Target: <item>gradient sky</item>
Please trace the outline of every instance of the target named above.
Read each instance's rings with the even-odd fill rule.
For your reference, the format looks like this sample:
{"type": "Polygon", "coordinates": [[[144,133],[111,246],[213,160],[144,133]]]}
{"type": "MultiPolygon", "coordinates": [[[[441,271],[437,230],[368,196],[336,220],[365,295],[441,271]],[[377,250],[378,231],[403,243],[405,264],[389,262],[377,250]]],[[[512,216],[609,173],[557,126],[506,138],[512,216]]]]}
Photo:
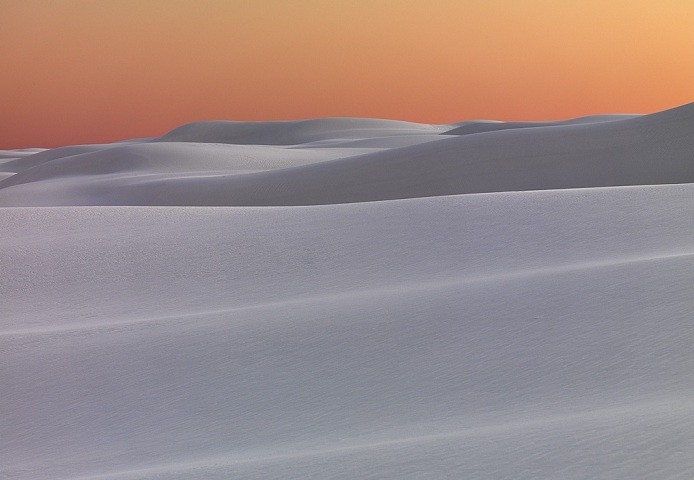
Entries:
{"type": "Polygon", "coordinates": [[[694,101],[694,0],[421,0],[0,0],[0,148],[45,147],[159,135],[185,122],[208,119],[263,120],[335,116],[381,117],[436,123],[485,118],[505,120],[560,119],[598,113],[649,113],[694,101]]]}

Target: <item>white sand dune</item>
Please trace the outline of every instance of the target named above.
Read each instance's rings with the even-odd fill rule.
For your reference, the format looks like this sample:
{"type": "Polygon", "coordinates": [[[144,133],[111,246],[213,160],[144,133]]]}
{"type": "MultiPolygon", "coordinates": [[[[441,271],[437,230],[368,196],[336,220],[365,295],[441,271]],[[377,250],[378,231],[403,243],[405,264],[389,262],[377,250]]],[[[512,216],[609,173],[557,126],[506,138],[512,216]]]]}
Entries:
{"type": "Polygon", "coordinates": [[[161,138],[176,140],[177,144],[153,143],[122,145],[81,154],[56,157],[45,151],[38,162],[26,157],[27,168],[0,182],[0,206],[77,205],[283,206],[347,203],[472,193],[679,183],[694,182],[694,162],[690,161],[694,145],[694,104],[656,114],[603,121],[580,121],[547,126],[515,128],[460,135],[450,134],[467,127],[435,127],[398,122],[349,119],[259,123],[216,122],[187,125],[161,138]],[[370,140],[380,139],[380,147],[365,151],[343,146],[329,147],[330,139],[358,138],[370,140]],[[274,134],[280,139],[276,144],[290,143],[291,149],[265,145],[274,134]],[[296,147],[299,138],[311,142],[310,152],[296,147]],[[440,130],[445,138],[434,142],[430,131],[440,130]],[[417,144],[402,146],[400,139],[412,136],[417,144]],[[245,145],[252,138],[264,145],[245,145]],[[227,142],[223,145],[198,143],[207,141],[227,142]],[[315,149],[315,141],[323,141],[323,148],[315,149]],[[289,132],[284,138],[279,132],[284,128],[289,132]],[[225,146],[234,140],[242,143],[225,146]],[[387,149],[388,139],[394,143],[387,149]]]}
{"type": "Polygon", "coordinates": [[[577,118],[563,121],[543,122],[536,121],[530,122],[521,122],[481,121],[465,121],[454,124],[455,128],[449,129],[446,133],[450,135],[463,135],[510,129],[529,128],[552,126],[572,125],[609,122],[634,118],[641,115],[618,114],[616,115],[596,115],[577,118]]]}
{"type": "Polygon", "coordinates": [[[429,478],[544,479],[556,478],[685,479],[694,471],[694,108],[690,105],[646,116],[609,116],[473,131],[488,121],[435,126],[388,121],[349,119],[259,123],[213,122],[182,127],[159,139],[63,148],[29,154],[2,151],[0,191],[0,299],[0,477],[24,479],[429,478]]]}
{"type": "Polygon", "coordinates": [[[322,119],[276,122],[237,122],[223,121],[199,122],[182,126],[161,137],[161,141],[194,142],[210,142],[232,144],[276,145],[294,145],[314,142],[347,139],[355,139],[422,134],[441,133],[447,130],[447,126],[426,125],[392,120],[345,118],[327,118],[322,119]]]}

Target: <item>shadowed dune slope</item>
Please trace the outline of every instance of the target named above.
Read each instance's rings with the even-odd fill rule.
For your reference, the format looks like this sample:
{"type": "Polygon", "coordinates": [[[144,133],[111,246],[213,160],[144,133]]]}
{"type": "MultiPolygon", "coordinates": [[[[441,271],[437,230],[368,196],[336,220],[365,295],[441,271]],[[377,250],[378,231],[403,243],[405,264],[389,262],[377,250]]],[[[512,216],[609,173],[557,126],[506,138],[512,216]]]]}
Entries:
{"type": "Polygon", "coordinates": [[[455,124],[455,128],[446,131],[445,135],[464,135],[494,131],[512,129],[529,128],[568,125],[609,122],[639,117],[640,115],[619,114],[617,115],[596,115],[583,117],[562,121],[553,121],[517,122],[481,121],[466,121],[455,124]]]}

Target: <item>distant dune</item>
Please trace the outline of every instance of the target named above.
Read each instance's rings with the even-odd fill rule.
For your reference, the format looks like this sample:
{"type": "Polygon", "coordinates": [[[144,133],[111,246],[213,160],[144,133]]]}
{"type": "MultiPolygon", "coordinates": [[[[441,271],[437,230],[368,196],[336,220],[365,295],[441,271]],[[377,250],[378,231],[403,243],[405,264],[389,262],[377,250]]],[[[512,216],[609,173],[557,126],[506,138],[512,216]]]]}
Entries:
{"type": "Polygon", "coordinates": [[[609,115],[554,122],[466,121],[446,126],[385,120],[337,118],[282,122],[202,122],[182,126],[159,138],[104,144],[0,152],[0,365],[0,479],[224,479],[387,478],[553,479],[558,478],[685,479],[694,468],[694,103],[651,115],[609,115]]]}
{"type": "Polygon", "coordinates": [[[334,204],[473,193],[683,183],[694,182],[694,163],[690,160],[694,145],[694,103],[676,109],[652,115],[592,117],[565,122],[520,123],[474,122],[456,126],[434,126],[382,120],[354,119],[328,119],[290,122],[204,122],[183,126],[158,139],[138,143],[69,147],[41,152],[31,156],[6,160],[0,166],[6,173],[16,173],[0,182],[0,206],[74,205],[125,205],[268,206],[334,204]]]}

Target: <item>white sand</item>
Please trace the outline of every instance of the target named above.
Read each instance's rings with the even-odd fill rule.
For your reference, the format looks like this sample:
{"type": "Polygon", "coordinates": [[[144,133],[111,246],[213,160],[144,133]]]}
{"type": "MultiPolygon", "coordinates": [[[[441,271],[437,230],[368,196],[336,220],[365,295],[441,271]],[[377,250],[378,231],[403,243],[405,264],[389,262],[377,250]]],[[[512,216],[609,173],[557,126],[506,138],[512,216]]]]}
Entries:
{"type": "Polygon", "coordinates": [[[0,300],[0,478],[37,479],[180,479],[431,478],[548,479],[552,478],[689,479],[694,466],[694,104],[652,115],[587,117],[573,121],[530,123],[468,122],[440,126],[376,120],[344,119],[259,123],[212,122],[181,127],[163,138],[50,150],[0,152],[0,300]]]}

